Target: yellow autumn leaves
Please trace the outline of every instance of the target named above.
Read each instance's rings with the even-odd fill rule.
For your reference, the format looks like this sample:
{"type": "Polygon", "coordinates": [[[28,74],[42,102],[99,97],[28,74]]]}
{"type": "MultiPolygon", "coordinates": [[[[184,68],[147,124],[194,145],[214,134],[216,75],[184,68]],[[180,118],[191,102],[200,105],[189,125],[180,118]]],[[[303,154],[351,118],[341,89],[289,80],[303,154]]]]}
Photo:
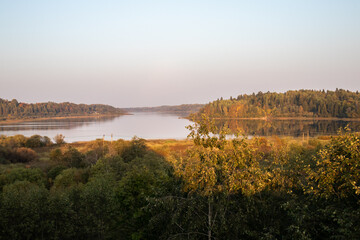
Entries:
{"type": "Polygon", "coordinates": [[[313,146],[309,144],[304,147],[299,144],[288,144],[280,139],[276,139],[270,144],[263,138],[249,140],[244,137],[236,136],[226,140],[226,130],[216,134],[217,130],[209,119],[203,116],[203,120],[188,127],[190,131],[189,137],[193,140],[194,146],[190,148],[185,156],[171,158],[176,175],[183,180],[185,191],[210,196],[219,193],[231,194],[236,193],[241,193],[245,195],[250,195],[265,189],[265,188],[289,192],[296,189],[323,197],[335,196],[343,197],[360,194],[360,144],[359,135],[347,132],[335,137],[324,146],[320,144],[313,146]]]}

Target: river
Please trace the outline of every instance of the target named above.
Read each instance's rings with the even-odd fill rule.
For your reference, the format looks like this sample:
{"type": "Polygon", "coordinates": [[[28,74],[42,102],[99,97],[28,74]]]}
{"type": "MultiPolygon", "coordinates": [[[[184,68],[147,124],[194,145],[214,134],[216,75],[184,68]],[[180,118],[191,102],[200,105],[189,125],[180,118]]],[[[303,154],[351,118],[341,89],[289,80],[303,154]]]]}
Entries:
{"type": "MultiPolygon", "coordinates": [[[[39,120],[11,123],[13,124],[0,124],[0,135],[13,136],[11,135],[21,134],[25,136],[31,136],[36,134],[52,138],[58,134],[64,134],[66,142],[87,141],[105,137],[105,140],[112,140],[122,139],[129,140],[135,136],[146,139],[185,139],[189,132],[185,127],[193,123],[189,120],[181,118],[175,115],[155,113],[133,113],[133,115],[125,115],[117,117],[85,118],[39,120]]],[[[354,131],[360,131],[360,121],[344,121],[322,120],[277,120],[273,121],[255,120],[217,120],[216,124],[219,128],[225,126],[233,132],[240,131],[243,135],[250,136],[274,136],[272,135],[302,137],[322,135],[333,135],[337,133],[338,129],[347,126],[354,131]]]]}
{"type": "Polygon", "coordinates": [[[87,118],[81,118],[59,119],[34,121],[18,122],[11,124],[0,124],[0,134],[10,136],[20,134],[27,136],[31,136],[37,134],[43,136],[47,136],[51,138],[58,134],[65,135],[65,142],[88,141],[105,137],[105,140],[111,140],[111,135],[114,140],[121,139],[129,140],[135,136],[147,139],[185,139],[189,131],[184,127],[192,123],[189,120],[181,119],[176,115],[152,113],[133,113],[133,115],[126,115],[115,117],[87,118]]]}

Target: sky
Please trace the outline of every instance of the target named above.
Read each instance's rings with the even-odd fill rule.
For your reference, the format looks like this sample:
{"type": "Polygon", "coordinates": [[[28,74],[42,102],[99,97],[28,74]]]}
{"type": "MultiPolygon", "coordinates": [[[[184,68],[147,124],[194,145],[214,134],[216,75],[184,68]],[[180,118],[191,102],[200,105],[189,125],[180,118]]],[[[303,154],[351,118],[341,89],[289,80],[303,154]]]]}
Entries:
{"type": "Polygon", "coordinates": [[[68,102],[92,104],[97,103],[108,104],[118,107],[132,107],[205,103],[221,97],[227,98],[259,91],[273,91],[280,92],[299,89],[319,89],[332,90],[339,88],[355,91],[360,89],[360,0],[354,0],[205,0],[133,0],[129,1],[113,0],[0,0],[0,98],[25,102],[68,102]]]}

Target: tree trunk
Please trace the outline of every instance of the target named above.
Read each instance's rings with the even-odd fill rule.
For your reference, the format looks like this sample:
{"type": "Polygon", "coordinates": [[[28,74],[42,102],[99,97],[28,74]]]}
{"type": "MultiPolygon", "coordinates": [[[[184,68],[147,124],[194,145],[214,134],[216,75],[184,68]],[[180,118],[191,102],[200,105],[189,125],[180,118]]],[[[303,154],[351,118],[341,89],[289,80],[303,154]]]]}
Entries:
{"type": "Polygon", "coordinates": [[[212,229],[211,231],[212,225],[212,200],[209,196],[208,201],[208,239],[211,240],[212,236],[212,229]]]}

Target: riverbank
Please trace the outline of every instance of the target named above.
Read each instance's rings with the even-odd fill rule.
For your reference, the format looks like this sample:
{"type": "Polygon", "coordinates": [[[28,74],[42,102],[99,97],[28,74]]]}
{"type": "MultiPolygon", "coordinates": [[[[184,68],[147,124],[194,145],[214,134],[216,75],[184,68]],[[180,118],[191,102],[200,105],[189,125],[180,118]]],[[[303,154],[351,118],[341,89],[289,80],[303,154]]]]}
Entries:
{"type": "Polygon", "coordinates": [[[46,117],[36,117],[32,118],[14,119],[10,119],[0,120],[0,124],[5,124],[3,125],[9,124],[25,122],[38,121],[56,120],[67,119],[77,119],[96,118],[115,117],[117,117],[125,115],[134,115],[130,113],[124,113],[122,114],[107,114],[87,115],[72,116],[46,117]]]}

